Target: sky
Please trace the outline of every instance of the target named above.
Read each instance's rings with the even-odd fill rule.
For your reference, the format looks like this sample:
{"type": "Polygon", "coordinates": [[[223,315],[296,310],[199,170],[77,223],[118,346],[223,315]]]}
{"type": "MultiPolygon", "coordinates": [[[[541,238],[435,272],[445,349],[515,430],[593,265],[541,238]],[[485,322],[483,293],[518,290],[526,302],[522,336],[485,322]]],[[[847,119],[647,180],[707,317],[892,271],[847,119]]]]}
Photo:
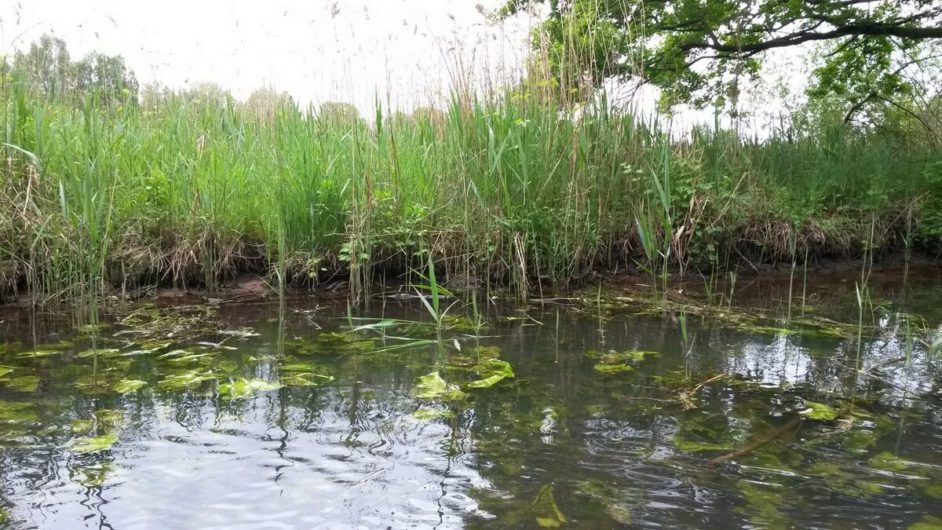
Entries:
{"type": "MultiPolygon", "coordinates": [[[[439,106],[454,83],[479,87],[518,75],[527,56],[529,31],[539,21],[526,14],[495,24],[484,15],[501,5],[502,0],[165,0],[156,3],[120,0],[5,0],[0,3],[0,53],[10,54],[48,32],[65,40],[74,58],[93,51],[122,55],[143,85],[153,81],[178,90],[203,82],[216,83],[242,99],[261,86],[287,92],[301,104],[343,101],[355,104],[363,115],[371,115],[378,100],[384,108],[409,111],[420,105],[439,106]]],[[[793,94],[801,94],[805,80],[793,53],[773,58],[761,88],[744,101],[755,111],[752,120],[773,123],[783,108],[779,92],[784,86],[793,94]]],[[[686,130],[694,123],[713,124],[714,112],[680,109],[673,118],[674,129],[686,130]]],[[[638,93],[630,106],[636,113],[654,113],[657,91],[649,88],[638,93]]],[[[746,125],[746,129],[763,129],[765,125],[746,125]]]]}
{"type": "Polygon", "coordinates": [[[7,0],[0,3],[0,53],[10,54],[48,32],[64,39],[75,58],[93,51],[122,55],[143,84],[155,81],[172,88],[185,88],[199,82],[213,82],[232,91],[236,97],[245,98],[256,88],[267,86],[288,92],[301,103],[339,100],[354,103],[362,112],[372,108],[378,96],[383,104],[407,110],[437,99],[456,79],[497,80],[519,69],[527,53],[527,37],[532,21],[524,15],[499,24],[489,23],[484,14],[501,3],[494,0],[163,0],[155,3],[121,0],[7,0]]]}

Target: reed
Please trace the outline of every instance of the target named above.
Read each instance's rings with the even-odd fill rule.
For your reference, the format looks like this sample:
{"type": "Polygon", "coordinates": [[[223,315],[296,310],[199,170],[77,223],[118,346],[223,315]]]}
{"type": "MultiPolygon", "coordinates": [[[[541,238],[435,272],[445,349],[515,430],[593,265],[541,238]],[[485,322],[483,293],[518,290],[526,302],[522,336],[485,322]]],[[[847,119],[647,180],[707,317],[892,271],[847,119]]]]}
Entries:
{"type": "Polygon", "coordinates": [[[596,272],[617,271],[638,263],[665,287],[670,271],[693,271],[713,275],[717,266],[789,260],[794,265],[798,247],[812,257],[872,254],[869,241],[884,250],[905,231],[906,252],[919,247],[937,249],[938,239],[921,219],[935,213],[927,176],[940,155],[929,146],[879,135],[832,130],[751,142],[722,131],[697,131],[679,141],[655,119],[642,119],[610,107],[604,94],[576,111],[563,98],[545,97],[529,82],[484,96],[456,91],[443,110],[422,109],[408,116],[379,109],[369,122],[352,113],[283,102],[264,116],[233,100],[170,92],[144,104],[101,105],[89,96],[81,104],[49,98],[14,79],[0,86],[0,129],[3,135],[0,180],[0,287],[9,294],[29,289],[39,302],[49,298],[79,299],[88,293],[169,283],[214,288],[242,271],[270,272],[281,285],[313,285],[328,278],[349,277],[354,296],[365,297],[378,277],[395,278],[426,265],[428,252],[447,278],[510,287],[521,298],[543,286],[566,287],[596,272]],[[906,218],[887,214],[906,204],[906,218]]]}

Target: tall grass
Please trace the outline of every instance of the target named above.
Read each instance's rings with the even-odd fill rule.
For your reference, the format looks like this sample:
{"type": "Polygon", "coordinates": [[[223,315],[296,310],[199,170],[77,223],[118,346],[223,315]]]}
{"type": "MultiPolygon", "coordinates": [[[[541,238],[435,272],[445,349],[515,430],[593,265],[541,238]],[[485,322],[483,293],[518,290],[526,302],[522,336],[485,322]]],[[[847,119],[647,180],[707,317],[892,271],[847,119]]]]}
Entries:
{"type": "Polygon", "coordinates": [[[445,109],[404,114],[379,111],[370,119],[284,104],[269,114],[252,113],[240,103],[173,93],[145,104],[98,106],[90,96],[82,106],[46,99],[15,80],[0,86],[0,129],[3,135],[0,179],[0,285],[7,292],[25,288],[41,296],[69,298],[117,286],[126,289],[162,283],[214,287],[243,271],[270,273],[279,283],[312,285],[345,276],[355,295],[366,296],[373,281],[423,268],[429,251],[449,282],[482,282],[513,288],[521,297],[543,285],[565,286],[594,273],[639,265],[662,278],[675,269],[702,273],[719,265],[793,260],[798,252],[822,255],[860,255],[872,245],[890,248],[905,228],[907,241],[938,243],[920,228],[920,215],[934,202],[917,199],[927,194],[927,170],[940,156],[928,146],[841,130],[751,143],[724,131],[697,131],[678,142],[656,124],[612,109],[604,96],[574,113],[573,108],[523,87],[481,97],[456,92],[445,109]],[[893,211],[903,205],[914,205],[904,220],[893,211]]]}

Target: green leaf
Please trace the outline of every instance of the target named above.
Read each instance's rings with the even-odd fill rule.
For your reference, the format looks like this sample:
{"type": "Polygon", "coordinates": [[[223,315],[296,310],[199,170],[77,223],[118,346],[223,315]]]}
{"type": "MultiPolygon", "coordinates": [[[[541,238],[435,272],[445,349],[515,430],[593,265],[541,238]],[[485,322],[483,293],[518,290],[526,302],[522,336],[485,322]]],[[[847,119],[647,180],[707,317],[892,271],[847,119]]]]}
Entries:
{"type": "Polygon", "coordinates": [[[0,400],[0,423],[9,423],[14,424],[21,423],[36,422],[38,419],[31,403],[8,402],[0,400]]]}
{"type": "Polygon", "coordinates": [[[535,519],[538,526],[542,528],[558,528],[568,521],[557,505],[554,498],[552,484],[547,484],[542,487],[538,493],[530,508],[535,515],[535,519]]]}
{"type": "Polygon", "coordinates": [[[870,460],[870,464],[873,468],[888,471],[902,472],[909,470],[912,464],[888,451],[883,451],[873,456],[870,460]]]}
{"type": "Polygon", "coordinates": [[[634,370],[633,366],[626,364],[610,364],[598,363],[593,367],[597,372],[608,375],[612,375],[629,372],[634,370]]]}
{"type": "Polygon", "coordinates": [[[333,376],[320,374],[311,372],[305,373],[290,373],[281,377],[281,383],[286,386],[317,386],[321,384],[330,382],[334,380],[333,376]]]}
{"type": "Polygon", "coordinates": [[[497,359],[488,359],[473,368],[483,378],[472,382],[467,385],[470,388],[488,388],[501,381],[507,378],[514,378],[515,376],[512,367],[509,362],[497,359]]]}
{"type": "Polygon", "coordinates": [[[206,381],[216,379],[211,373],[198,370],[192,370],[178,374],[167,375],[163,380],[158,383],[159,388],[170,390],[183,390],[200,384],[206,381]]]}
{"type": "Polygon", "coordinates": [[[73,443],[71,448],[72,452],[82,454],[98,452],[110,449],[118,441],[118,436],[112,432],[104,435],[96,437],[84,437],[76,439],[73,443]]]}
{"type": "Polygon", "coordinates": [[[83,351],[78,353],[77,356],[81,358],[110,356],[117,354],[121,351],[117,349],[110,348],[108,349],[91,349],[83,351]]]}
{"type": "Polygon", "coordinates": [[[413,411],[412,416],[421,421],[433,421],[437,419],[449,419],[454,417],[455,413],[448,409],[419,408],[414,413],[413,411]]]}
{"type": "Polygon", "coordinates": [[[465,398],[466,394],[460,390],[457,385],[448,383],[440,376],[438,371],[435,371],[420,377],[416,386],[413,392],[414,396],[421,399],[450,401],[459,400],[465,398]]]}
{"type": "Polygon", "coordinates": [[[114,388],[114,391],[120,394],[125,394],[135,392],[148,384],[144,381],[131,379],[123,379],[117,383],[114,388]]]}
{"type": "Polygon", "coordinates": [[[220,394],[225,398],[230,399],[239,399],[248,397],[255,393],[276,390],[282,388],[283,384],[259,379],[238,379],[229,382],[220,384],[219,389],[220,394]]]}
{"type": "Polygon", "coordinates": [[[0,377],[2,377],[10,373],[14,370],[14,368],[0,365],[0,377]]]}
{"type": "Polygon", "coordinates": [[[40,382],[40,378],[37,376],[24,375],[9,380],[4,383],[7,388],[22,392],[34,392],[37,388],[40,382]]]}
{"type": "Polygon", "coordinates": [[[808,401],[804,402],[809,408],[799,412],[800,414],[809,419],[817,421],[831,421],[837,418],[837,412],[830,406],[820,403],[808,401]]]}
{"type": "Polygon", "coordinates": [[[470,388],[474,388],[478,389],[483,388],[488,388],[501,381],[506,378],[505,376],[496,374],[485,378],[478,380],[472,382],[467,385],[470,388]]]}

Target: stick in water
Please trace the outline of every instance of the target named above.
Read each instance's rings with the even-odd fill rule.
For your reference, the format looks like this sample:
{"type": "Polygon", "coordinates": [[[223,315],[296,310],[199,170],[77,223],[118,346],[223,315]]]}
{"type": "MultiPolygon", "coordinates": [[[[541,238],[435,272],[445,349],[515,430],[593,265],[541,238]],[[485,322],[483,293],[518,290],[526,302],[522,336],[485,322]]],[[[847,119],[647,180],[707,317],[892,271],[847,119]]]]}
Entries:
{"type": "Polygon", "coordinates": [[[800,416],[796,415],[779,428],[773,430],[763,437],[755,440],[735,451],[715,458],[709,461],[708,466],[714,466],[725,463],[736,458],[747,455],[782,436],[796,429],[800,425],[801,421],[800,416]]]}

